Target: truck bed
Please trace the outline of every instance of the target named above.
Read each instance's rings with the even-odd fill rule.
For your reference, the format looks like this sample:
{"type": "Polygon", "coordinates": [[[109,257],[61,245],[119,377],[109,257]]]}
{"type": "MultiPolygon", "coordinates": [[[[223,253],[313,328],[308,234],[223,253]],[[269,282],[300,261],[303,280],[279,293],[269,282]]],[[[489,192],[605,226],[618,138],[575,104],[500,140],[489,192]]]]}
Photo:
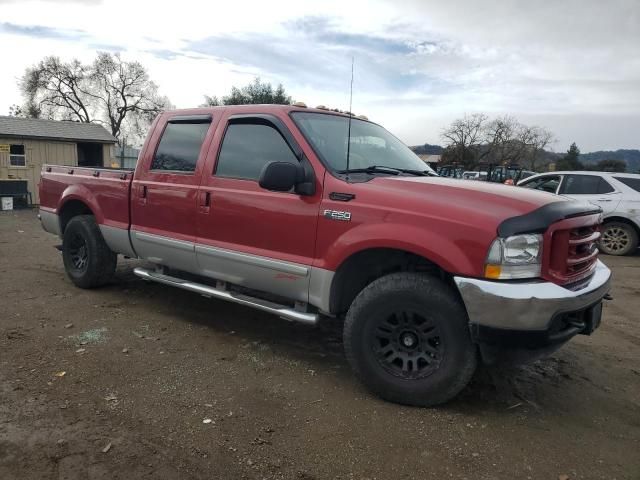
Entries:
{"type": "Polygon", "coordinates": [[[96,167],[88,167],[49,165],[44,165],[42,169],[40,191],[40,203],[41,212],[48,212],[60,216],[60,221],[64,222],[63,208],[73,208],[73,200],[80,201],[89,206],[99,225],[124,229],[129,229],[130,215],[129,201],[133,170],[96,167]]]}

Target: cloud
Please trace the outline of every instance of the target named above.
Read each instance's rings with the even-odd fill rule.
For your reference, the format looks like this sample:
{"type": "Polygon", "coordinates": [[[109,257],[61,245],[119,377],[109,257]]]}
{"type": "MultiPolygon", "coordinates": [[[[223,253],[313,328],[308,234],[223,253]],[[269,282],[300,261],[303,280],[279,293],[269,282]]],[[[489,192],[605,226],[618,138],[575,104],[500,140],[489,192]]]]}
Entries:
{"type": "Polygon", "coordinates": [[[75,40],[84,39],[89,36],[85,31],[77,29],[60,29],[51,27],[36,25],[22,25],[6,22],[0,22],[0,32],[31,37],[36,37],[46,39],[58,39],[75,40]]]}
{"type": "Polygon", "coordinates": [[[522,119],[535,118],[556,130],[560,147],[575,139],[584,151],[617,142],[622,146],[638,146],[638,138],[630,120],[640,117],[640,3],[636,0],[533,2],[454,0],[446,3],[439,0],[325,0],[318,2],[283,0],[220,3],[207,0],[190,0],[188,9],[181,4],[162,5],[152,0],[69,1],[61,5],[57,1],[1,0],[0,42],[20,46],[5,51],[7,68],[0,80],[7,104],[19,102],[15,81],[29,64],[48,54],[91,61],[97,50],[121,51],[124,58],[140,60],[167,95],[179,106],[198,105],[203,94],[225,95],[233,85],[242,85],[256,75],[273,83],[281,82],[296,99],[347,108],[351,62],[355,56],[354,110],[381,122],[409,143],[438,142],[441,127],[464,113],[483,111],[491,115],[510,114],[522,119]],[[129,18],[145,20],[120,28],[123,10],[129,18]],[[607,126],[616,125],[619,136],[607,126]],[[603,128],[595,128],[600,117],[603,128]]]}
{"type": "Polygon", "coordinates": [[[122,53],[127,49],[123,46],[104,43],[89,43],[88,47],[97,51],[104,51],[114,53],[122,53]]]}
{"type": "Polygon", "coordinates": [[[391,55],[406,55],[415,52],[416,47],[409,44],[409,42],[381,36],[353,33],[339,30],[331,21],[331,19],[326,17],[306,17],[290,22],[286,26],[293,32],[301,34],[318,43],[333,47],[344,48],[362,52],[391,55]]]}
{"type": "MultiPolygon", "coordinates": [[[[95,6],[103,4],[103,0],[37,0],[38,2],[45,3],[75,3],[90,6],[95,6]]],[[[33,3],[34,0],[0,0],[0,4],[14,4],[19,3],[24,4],[29,3],[33,3]]]]}
{"type": "Polygon", "coordinates": [[[413,90],[428,92],[444,88],[449,82],[445,79],[437,78],[418,68],[419,60],[431,56],[441,49],[437,42],[382,34],[360,34],[341,30],[327,17],[305,17],[282,24],[283,31],[276,33],[249,33],[214,35],[186,42],[183,50],[153,50],[158,57],[168,59],[186,55],[190,52],[252,70],[257,74],[263,73],[285,80],[287,84],[313,87],[322,90],[347,90],[350,79],[351,57],[355,58],[356,86],[360,93],[369,93],[374,95],[406,93],[413,90]]]}

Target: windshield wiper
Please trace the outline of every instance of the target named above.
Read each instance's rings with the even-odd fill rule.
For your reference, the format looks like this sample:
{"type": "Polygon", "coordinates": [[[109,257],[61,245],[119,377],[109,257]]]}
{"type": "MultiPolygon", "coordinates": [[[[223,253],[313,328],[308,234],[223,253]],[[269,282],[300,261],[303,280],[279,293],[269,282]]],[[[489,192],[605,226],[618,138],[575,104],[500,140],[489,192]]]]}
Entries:
{"type": "Polygon", "coordinates": [[[437,174],[435,174],[428,170],[423,170],[405,169],[399,168],[396,170],[398,170],[403,173],[406,173],[418,176],[437,176],[437,174]]]}
{"type": "Polygon", "coordinates": [[[398,175],[402,173],[407,174],[418,176],[439,176],[433,173],[428,170],[420,170],[399,168],[381,165],[374,165],[364,168],[351,169],[338,171],[339,174],[353,173],[385,173],[394,175],[398,175]]]}
{"type": "Polygon", "coordinates": [[[385,173],[389,174],[396,175],[403,173],[402,170],[391,167],[375,165],[373,165],[365,168],[349,169],[337,171],[341,174],[354,173],[385,173]]]}

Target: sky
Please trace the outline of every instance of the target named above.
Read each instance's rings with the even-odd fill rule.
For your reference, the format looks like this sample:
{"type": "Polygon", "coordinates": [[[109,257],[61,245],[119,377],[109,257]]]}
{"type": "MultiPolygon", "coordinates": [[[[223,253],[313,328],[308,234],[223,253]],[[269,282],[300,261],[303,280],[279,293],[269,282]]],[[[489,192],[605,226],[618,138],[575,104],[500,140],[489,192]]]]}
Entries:
{"type": "Polygon", "coordinates": [[[563,152],[574,140],[583,152],[624,148],[640,148],[640,0],[466,0],[364,0],[174,1],[122,0],[0,0],[0,49],[3,58],[0,73],[0,114],[6,114],[10,105],[22,102],[17,82],[25,69],[48,55],[91,61],[98,51],[118,52],[126,60],[138,60],[146,67],[162,93],[178,108],[200,105],[204,95],[226,95],[232,87],[249,83],[256,76],[275,84],[282,83],[294,99],[312,106],[320,104],[348,110],[351,59],[355,64],[352,110],[382,124],[409,145],[444,143],[440,133],[453,119],[480,111],[491,116],[510,114],[525,123],[549,128],[557,137],[551,149],[563,152]]]}

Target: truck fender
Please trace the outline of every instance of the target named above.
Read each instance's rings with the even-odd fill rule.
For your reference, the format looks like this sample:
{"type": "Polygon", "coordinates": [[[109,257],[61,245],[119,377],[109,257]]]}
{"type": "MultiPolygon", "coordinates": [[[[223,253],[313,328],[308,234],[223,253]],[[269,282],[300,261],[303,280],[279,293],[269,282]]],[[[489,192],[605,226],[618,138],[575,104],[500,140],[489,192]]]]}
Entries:
{"type": "Polygon", "coordinates": [[[72,184],[65,189],[60,197],[56,210],[56,214],[60,215],[63,209],[68,202],[75,200],[85,204],[90,209],[94,216],[98,225],[104,223],[104,215],[101,208],[94,195],[87,187],[81,184],[72,184]]]}
{"type": "Polygon", "coordinates": [[[465,248],[467,244],[477,246],[477,240],[470,239],[465,242],[460,241],[454,242],[450,237],[444,236],[435,231],[409,226],[405,224],[383,223],[385,224],[363,224],[349,230],[342,235],[324,252],[319,252],[320,262],[317,266],[329,270],[336,271],[342,263],[354,254],[364,250],[376,248],[388,248],[406,251],[424,258],[447,272],[459,274],[476,276],[479,267],[470,260],[472,253],[465,248]]]}

